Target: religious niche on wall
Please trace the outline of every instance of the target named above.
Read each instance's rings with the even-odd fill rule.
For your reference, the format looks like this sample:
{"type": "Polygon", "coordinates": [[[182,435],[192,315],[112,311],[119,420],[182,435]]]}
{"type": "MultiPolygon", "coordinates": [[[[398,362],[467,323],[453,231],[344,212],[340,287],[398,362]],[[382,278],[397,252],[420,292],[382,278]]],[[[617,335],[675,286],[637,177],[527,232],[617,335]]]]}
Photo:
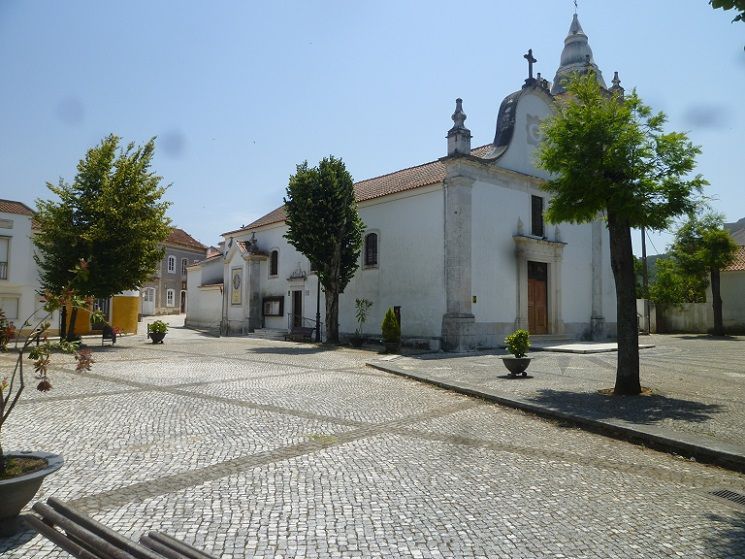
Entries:
{"type": "Polygon", "coordinates": [[[272,297],[264,297],[262,307],[264,317],[265,316],[282,316],[284,312],[283,305],[284,307],[284,297],[280,296],[274,296],[272,297]]]}
{"type": "Polygon", "coordinates": [[[242,268],[233,268],[231,271],[231,305],[241,305],[241,300],[242,272],[242,268]]]}

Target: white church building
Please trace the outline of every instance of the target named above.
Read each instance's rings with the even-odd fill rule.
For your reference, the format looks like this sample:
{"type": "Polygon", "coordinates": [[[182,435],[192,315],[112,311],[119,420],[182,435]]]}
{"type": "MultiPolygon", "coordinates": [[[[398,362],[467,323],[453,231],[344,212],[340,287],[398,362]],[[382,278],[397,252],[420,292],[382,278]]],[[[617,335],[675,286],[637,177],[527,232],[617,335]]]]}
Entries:
{"type": "MultiPolygon", "coordinates": [[[[339,328],[342,335],[355,331],[355,298],[365,298],[373,303],[363,332],[379,339],[381,322],[388,307],[398,308],[403,344],[457,351],[500,346],[506,334],[523,327],[532,333],[599,339],[615,335],[616,316],[615,287],[610,265],[608,234],[604,223],[548,225],[543,218],[548,196],[539,186],[549,176],[535,166],[534,153],[539,143],[539,123],[552,112],[555,98],[563,94],[565,79],[574,72],[594,71],[602,86],[606,87],[584,33],[575,14],[553,83],[532,74],[532,51],[526,54],[530,67],[529,77],[519,90],[507,96],[500,105],[494,142],[473,149],[461,100],[457,99],[452,126],[447,135],[447,156],[422,164],[354,184],[359,213],[366,227],[359,268],[340,298],[339,328]]],[[[222,325],[223,332],[241,334],[263,328],[285,330],[297,325],[312,326],[316,312],[317,279],[306,258],[282,237],[286,232],[284,207],[280,207],[250,224],[223,234],[223,253],[189,267],[187,326],[210,329],[222,325]]],[[[621,89],[616,75],[611,90],[621,89]]]]}

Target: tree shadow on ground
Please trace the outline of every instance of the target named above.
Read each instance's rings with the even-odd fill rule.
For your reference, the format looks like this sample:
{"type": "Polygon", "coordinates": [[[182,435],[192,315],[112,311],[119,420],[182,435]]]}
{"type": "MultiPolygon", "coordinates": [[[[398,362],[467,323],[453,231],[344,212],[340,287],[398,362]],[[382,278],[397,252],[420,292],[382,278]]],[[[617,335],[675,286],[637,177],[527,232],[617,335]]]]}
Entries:
{"type": "Polygon", "coordinates": [[[731,335],[716,336],[711,334],[687,334],[685,335],[675,335],[674,337],[678,339],[685,340],[701,340],[724,341],[732,341],[736,342],[741,341],[745,341],[735,336],[731,335]]]}
{"type": "Polygon", "coordinates": [[[584,393],[547,389],[540,389],[536,395],[525,397],[529,401],[559,411],[600,420],[607,419],[620,419],[636,423],[650,425],[668,419],[692,422],[705,422],[724,409],[719,404],[710,404],[659,395],[643,396],[610,396],[594,392],[584,393]]]}
{"type": "Polygon", "coordinates": [[[745,558],[745,513],[741,512],[735,512],[734,517],[730,516],[724,516],[717,514],[711,514],[707,515],[708,520],[717,523],[721,529],[712,532],[707,538],[707,549],[710,556],[723,559],[745,558]]]}
{"type": "Polygon", "coordinates": [[[323,353],[334,350],[334,347],[314,346],[309,346],[305,347],[262,347],[250,348],[246,350],[247,353],[264,354],[291,355],[307,355],[323,353]]]}
{"type": "MultiPolygon", "coordinates": [[[[408,353],[403,356],[415,359],[425,361],[448,360],[455,360],[459,358],[478,358],[500,356],[509,355],[508,351],[501,349],[489,349],[489,350],[458,353],[443,352],[433,353],[426,352],[422,353],[408,353]]],[[[530,357],[534,357],[536,356],[531,354],[530,357]]]]}

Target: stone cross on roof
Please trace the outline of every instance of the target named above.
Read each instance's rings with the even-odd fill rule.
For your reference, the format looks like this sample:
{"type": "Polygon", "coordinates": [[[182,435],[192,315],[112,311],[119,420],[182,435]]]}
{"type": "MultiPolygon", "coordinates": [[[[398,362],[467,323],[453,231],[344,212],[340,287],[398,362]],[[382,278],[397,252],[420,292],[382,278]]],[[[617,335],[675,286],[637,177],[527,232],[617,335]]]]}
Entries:
{"type": "Polygon", "coordinates": [[[529,49],[527,54],[523,55],[524,58],[528,61],[529,67],[529,78],[532,79],[533,77],[533,63],[537,62],[537,59],[534,58],[532,53],[532,49],[529,49]]]}
{"type": "Polygon", "coordinates": [[[529,49],[527,54],[522,56],[528,61],[529,69],[529,77],[526,83],[532,83],[534,79],[533,76],[533,63],[537,62],[537,59],[533,58],[532,49],[529,49]]]}

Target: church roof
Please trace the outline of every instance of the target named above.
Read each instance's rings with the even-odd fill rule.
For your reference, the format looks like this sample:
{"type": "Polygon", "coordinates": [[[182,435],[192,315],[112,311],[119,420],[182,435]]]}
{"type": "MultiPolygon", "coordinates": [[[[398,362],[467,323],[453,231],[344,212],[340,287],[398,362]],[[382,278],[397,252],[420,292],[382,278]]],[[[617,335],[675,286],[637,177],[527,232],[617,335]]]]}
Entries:
{"type": "Polygon", "coordinates": [[[33,216],[34,212],[27,206],[21,202],[14,201],[2,199],[0,199],[0,212],[29,216],[33,216]]]}
{"type": "Polygon", "coordinates": [[[735,256],[735,258],[731,264],[722,271],[745,271],[745,246],[739,246],[735,256]]]}
{"type": "MultiPolygon", "coordinates": [[[[355,198],[357,203],[442,182],[446,175],[445,164],[438,159],[424,164],[404,169],[391,173],[360,181],[354,184],[355,198]]],[[[284,222],[286,218],[285,207],[281,206],[240,229],[226,232],[223,235],[254,229],[267,225],[284,222]]],[[[471,155],[478,157],[485,157],[493,147],[492,143],[472,149],[471,155]]]]}

